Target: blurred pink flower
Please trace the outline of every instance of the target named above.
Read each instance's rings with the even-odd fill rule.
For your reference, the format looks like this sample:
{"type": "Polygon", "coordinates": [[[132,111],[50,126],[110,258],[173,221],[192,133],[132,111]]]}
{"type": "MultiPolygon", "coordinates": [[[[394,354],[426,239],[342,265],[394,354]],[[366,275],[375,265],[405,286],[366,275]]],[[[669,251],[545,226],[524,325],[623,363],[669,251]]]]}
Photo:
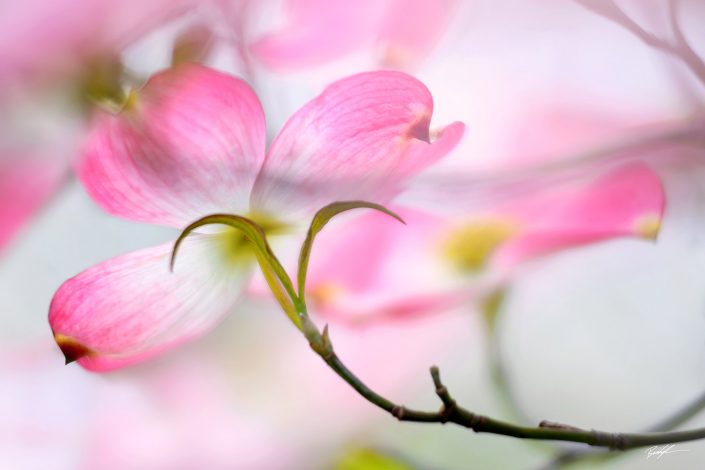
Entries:
{"type": "Polygon", "coordinates": [[[448,23],[458,0],[360,0],[356,1],[336,0],[286,0],[285,5],[287,21],[283,27],[262,37],[251,46],[252,53],[266,65],[275,69],[293,69],[315,65],[337,58],[364,47],[376,48],[381,66],[407,68],[428,54],[439,39],[448,23]]]}
{"type": "MultiPolygon", "coordinates": [[[[504,151],[496,159],[490,160],[486,178],[458,174],[456,179],[438,179],[404,204],[430,202],[451,214],[441,215],[405,206],[394,208],[408,223],[404,226],[380,214],[370,213],[331,228],[320,236],[312,258],[307,291],[316,310],[329,317],[357,323],[387,319],[404,319],[416,315],[446,311],[464,303],[483,301],[495,289],[508,283],[527,261],[563,250],[620,237],[655,239],[664,213],[665,195],[659,176],[648,165],[633,160],[660,152],[672,159],[680,153],[667,149],[668,139],[659,140],[646,137],[642,146],[628,119],[608,113],[600,114],[544,104],[503,134],[504,151]],[[590,154],[591,143],[625,140],[628,144],[611,146],[605,153],[590,154]],[[573,162],[561,159],[567,155],[576,157],[573,162]]],[[[254,292],[261,291],[261,286],[254,285],[254,292]]]]}
{"type": "Polygon", "coordinates": [[[115,0],[28,0],[19,3],[6,1],[0,4],[0,29],[2,37],[0,44],[0,82],[19,82],[25,87],[27,81],[60,79],[66,75],[74,77],[82,74],[97,61],[114,60],[121,50],[138,38],[166,21],[183,12],[193,4],[193,0],[145,0],[138,4],[115,0]]]}
{"type": "Polygon", "coordinates": [[[99,468],[109,470],[146,469],[223,469],[243,466],[247,468],[286,468],[285,463],[292,452],[287,442],[264,424],[265,418],[244,412],[218,370],[204,361],[186,360],[161,364],[145,373],[106,378],[87,374],[80,369],[70,370],[64,368],[57,351],[48,342],[1,350],[0,368],[3,372],[0,382],[0,409],[3,419],[0,425],[0,467],[16,469],[45,468],[73,470],[99,468]],[[276,452],[272,452],[272,442],[276,442],[276,452]]]}
{"type": "MultiPolygon", "coordinates": [[[[18,114],[20,120],[28,121],[24,107],[32,108],[37,100],[43,110],[71,101],[61,117],[67,123],[73,122],[76,103],[64,98],[79,91],[82,96],[120,86],[119,54],[126,46],[193,5],[193,0],[149,0],[134,4],[116,0],[30,0],[21,2],[0,1],[0,104],[3,108],[2,134],[14,134],[9,117],[18,114]],[[60,103],[43,95],[43,88],[50,88],[64,97],[60,103]]],[[[31,143],[14,144],[12,151],[0,150],[0,192],[3,202],[0,212],[0,251],[11,239],[54,194],[63,181],[68,180],[71,152],[52,141],[45,135],[34,135],[31,143]]],[[[63,140],[72,140],[78,137],[71,124],[66,124],[63,140]]]]}
{"type": "MultiPolygon", "coordinates": [[[[242,80],[201,66],[185,65],[155,75],[119,115],[101,114],[95,118],[77,171],[89,194],[108,212],[133,220],[182,227],[200,217],[220,212],[249,215],[274,232],[296,220],[293,215],[313,211],[334,200],[363,199],[386,203],[400,191],[405,180],[447,154],[463,135],[464,124],[456,122],[431,135],[429,128],[433,101],[427,88],[411,76],[398,72],[369,72],[339,80],[293,115],[275,138],[265,156],[265,124],[262,108],[254,93],[242,80]]],[[[243,255],[243,238],[230,229],[224,232],[195,234],[187,239],[173,275],[168,269],[171,243],[132,253],[103,262],[65,282],[54,296],[48,316],[56,339],[68,359],[78,359],[84,367],[101,371],[136,362],[200,335],[214,326],[234,305],[251,270],[252,258],[243,255]]]]}
{"type": "Polygon", "coordinates": [[[377,213],[366,214],[334,228],[321,236],[312,259],[307,290],[315,308],[325,315],[354,322],[398,318],[444,311],[463,303],[482,300],[496,287],[508,281],[523,262],[561,250],[619,237],[632,236],[651,239],[656,236],[664,208],[664,197],[659,179],[653,171],[641,164],[630,164],[586,181],[551,187],[513,202],[501,204],[473,217],[446,218],[412,209],[398,207],[394,209],[407,221],[406,227],[377,213]]]}

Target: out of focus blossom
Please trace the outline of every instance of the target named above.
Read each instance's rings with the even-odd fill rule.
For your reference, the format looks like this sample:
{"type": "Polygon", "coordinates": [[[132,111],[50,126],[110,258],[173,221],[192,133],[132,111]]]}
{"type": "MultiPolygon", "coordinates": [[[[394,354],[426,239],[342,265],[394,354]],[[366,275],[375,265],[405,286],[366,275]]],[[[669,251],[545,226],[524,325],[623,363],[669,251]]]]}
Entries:
{"type": "Polygon", "coordinates": [[[523,263],[558,251],[619,237],[640,237],[653,240],[658,232],[664,208],[664,193],[658,176],[644,164],[628,164],[619,168],[578,181],[572,179],[566,184],[555,184],[509,201],[490,205],[472,215],[445,217],[422,211],[398,207],[394,209],[405,219],[406,225],[399,224],[375,213],[366,214],[336,227],[322,237],[318,247],[321,254],[313,256],[308,294],[322,313],[353,322],[406,317],[449,310],[459,305],[484,301],[491,292],[507,284],[523,263]]]}
{"type": "Polygon", "coordinates": [[[335,59],[363,48],[370,50],[379,64],[386,67],[405,68],[413,66],[426,56],[438,42],[456,9],[457,0],[363,0],[357,1],[335,0],[285,0],[284,5],[284,24],[253,43],[251,49],[255,57],[271,68],[284,70],[301,68],[316,65],[335,59]]]}
{"type": "MultiPolygon", "coordinates": [[[[26,82],[38,84],[53,85],[66,78],[92,80],[91,72],[99,71],[97,67],[109,67],[110,61],[117,61],[120,52],[132,42],[169,19],[184,12],[192,2],[188,0],[149,0],[140,2],[139,9],[121,0],[90,0],[72,1],[31,0],[23,2],[3,1],[0,5],[0,27],[3,39],[0,43],[0,81],[5,85],[26,86],[26,82]]],[[[118,77],[108,75],[102,78],[110,79],[118,77]]]]}
{"type": "Polygon", "coordinates": [[[69,177],[69,168],[76,146],[71,144],[80,138],[81,126],[77,124],[83,111],[97,102],[120,103],[123,99],[123,67],[119,56],[127,46],[193,6],[190,0],[167,1],[159,0],[142,2],[137,9],[122,1],[107,0],[87,1],[63,1],[31,0],[26,2],[0,2],[0,97],[4,141],[0,154],[0,192],[3,202],[0,212],[0,249],[7,245],[21,229],[69,177]],[[60,144],[55,137],[27,121],[39,113],[37,120],[53,117],[55,121],[53,134],[61,133],[60,144]],[[31,133],[23,128],[33,127],[31,133]]]}
{"type": "MultiPolygon", "coordinates": [[[[77,171],[90,195],[108,212],[133,220],[182,227],[196,219],[214,213],[248,214],[274,234],[302,220],[295,217],[302,212],[310,214],[331,201],[360,199],[387,202],[401,190],[404,181],[447,154],[462,137],[464,126],[457,122],[431,134],[432,97],[426,87],[411,76],[398,72],[370,72],[337,81],[291,117],[265,154],[265,127],[263,111],[253,91],[243,81],[200,65],[183,65],[156,75],[131,100],[122,113],[96,116],[77,171]]],[[[139,361],[204,333],[218,323],[236,302],[254,261],[243,236],[232,229],[214,234],[199,234],[189,238],[173,274],[167,270],[171,244],[128,254],[102,263],[65,282],[53,298],[49,318],[56,339],[69,361],[77,359],[87,368],[104,370],[139,361]]]]}
{"type": "Polygon", "coordinates": [[[275,433],[237,409],[237,404],[228,394],[228,389],[214,368],[204,364],[182,362],[153,369],[151,374],[145,376],[104,378],[77,370],[68,370],[62,366],[60,355],[51,344],[43,342],[3,353],[0,401],[3,421],[0,425],[0,464],[3,468],[110,469],[193,469],[203,466],[215,469],[224,469],[242,465],[260,468],[284,468],[282,464],[289,458],[286,443],[275,440],[275,433]],[[278,452],[272,455],[270,445],[276,442],[278,452]]]}
{"type": "Polygon", "coordinates": [[[533,98],[507,123],[502,142],[496,146],[495,156],[476,168],[430,178],[411,190],[420,192],[394,208],[407,222],[406,227],[375,213],[366,214],[331,229],[320,237],[318,251],[312,259],[308,293],[319,313],[355,324],[387,319],[403,319],[422,314],[445,312],[460,305],[481,304],[496,290],[507,287],[529,262],[564,250],[627,236],[655,240],[665,211],[665,190],[653,165],[695,160],[693,143],[699,132],[699,121],[659,123],[643,124],[644,116],[629,116],[569,105],[553,97],[533,98]]]}

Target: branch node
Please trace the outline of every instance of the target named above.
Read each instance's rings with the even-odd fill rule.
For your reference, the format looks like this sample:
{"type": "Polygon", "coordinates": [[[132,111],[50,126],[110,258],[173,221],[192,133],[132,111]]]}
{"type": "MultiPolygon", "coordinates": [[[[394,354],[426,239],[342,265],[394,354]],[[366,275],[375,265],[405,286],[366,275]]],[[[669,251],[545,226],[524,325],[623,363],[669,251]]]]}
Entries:
{"type": "Polygon", "coordinates": [[[433,366],[429,369],[435,386],[435,392],[443,404],[439,412],[439,421],[444,424],[449,421],[457,412],[457,403],[451,396],[446,386],[441,381],[439,368],[437,366],[433,366]]]}
{"type": "Polygon", "coordinates": [[[472,413],[470,418],[469,425],[470,429],[476,432],[480,432],[487,421],[486,417],[482,415],[472,413]]]}
{"type": "Polygon", "coordinates": [[[626,436],[620,433],[611,433],[593,430],[591,432],[593,436],[593,443],[590,445],[607,447],[611,449],[624,450],[628,449],[630,447],[630,443],[626,436]]]}
{"type": "Polygon", "coordinates": [[[404,420],[404,416],[406,411],[404,407],[405,406],[395,405],[392,409],[391,414],[395,417],[400,421],[404,420]]]}
{"type": "Polygon", "coordinates": [[[594,430],[583,429],[565,424],[544,420],[534,427],[518,425],[494,419],[480,414],[476,414],[457,404],[440,378],[439,367],[431,366],[430,371],[435,387],[435,391],[442,402],[439,412],[428,412],[405,408],[387,399],[370,389],[345,367],[335,354],[326,327],[321,334],[310,322],[304,332],[313,349],[321,356],[336,373],[371,403],[394,416],[397,420],[428,423],[446,423],[450,422],[469,429],[477,433],[489,433],[527,439],[566,441],[587,444],[591,446],[608,448],[614,450],[624,450],[656,443],[675,443],[705,438],[705,428],[688,431],[634,434],[610,433],[594,430]]]}
{"type": "Polygon", "coordinates": [[[573,426],[561,423],[549,421],[548,420],[544,420],[539,423],[539,428],[546,428],[563,430],[578,431],[583,431],[580,428],[573,426]]]}
{"type": "Polygon", "coordinates": [[[625,450],[630,447],[629,446],[629,442],[627,438],[623,434],[619,433],[618,433],[614,435],[615,437],[615,448],[619,450],[625,450]]]}

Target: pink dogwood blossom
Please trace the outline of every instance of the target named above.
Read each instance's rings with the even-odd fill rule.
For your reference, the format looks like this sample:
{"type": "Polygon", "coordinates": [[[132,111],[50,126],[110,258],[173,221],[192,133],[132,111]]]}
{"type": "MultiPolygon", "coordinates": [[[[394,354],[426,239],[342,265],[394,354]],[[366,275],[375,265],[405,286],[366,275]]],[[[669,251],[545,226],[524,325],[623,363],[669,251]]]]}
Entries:
{"type": "MultiPolygon", "coordinates": [[[[292,116],[265,152],[265,124],[262,108],[253,91],[241,80],[202,66],[183,65],[155,75],[119,115],[104,113],[95,117],[77,171],[90,196],[108,212],[129,219],[181,228],[198,218],[215,212],[249,215],[273,233],[293,224],[296,214],[309,213],[334,200],[364,199],[385,203],[401,191],[406,180],[449,152],[461,138],[465,127],[459,121],[435,132],[428,131],[434,104],[427,88],[417,80],[400,72],[367,72],[337,81],[292,116]]],[[[144,359],[204,333],[215,325],[236,303],[253,262],[242,250],[243,239],[233,231],[196,234],[188,239],[172,275],[168,265],[171,243],[132,253],[100,263],[62,284],[50,306],[49,320],[56,339],[68,359],[76,359],[88,369],[107,370],[144,359]]]]}
{"type": "Polygon", "coordinates": [[[402,225],[377,213],[364,214],[321,235],[316,252],[313,256],[308,284],[308,294],[317,310],[327,316],[356,323],[382,319],[407,318],[415,315],[446,311],[460,304],[483,300],[492,289],[508,281],[521,263],[565,249],[625,236],[654,238],[657,234],[664,207],[664,198],[659,177],[644,164],[629,164],[581,182],[557,185],[508,203],[498,204],[470,217],[445,217],[406,207],[394,207],[407,223],[402,225]]]}
{"type": "MultiPolygon", "coordinates": [[[[380,214],[370,213],[332,228],[320,236],[317,249],[312,258],[307,289],[315,309],[328,317],[354,323],[393,319],[403,319],[422,314],[446,311],[459,305],[482,301],[495,289],[506,284],[528,262],[563,250],[621,237],[656,238],[665,208],[665,194],[659,177],[651,167],[637,160],[639,156],[651,161],[660,153],[672,161],[685,151],[681,148],[667,148],[668,140],[639,143],[639,133],[630,119],[607,112],[601,113],[572,108],[556,101],[544,100],[514,124],[508,125],[497,156],[487,161],[488,170],[474,178],[462,174],[457,178],[426,183],[420,197],[409,199],[393,209],[407,221],[405,227],[380,214]],[[610,151],[592,155],[587,149],[596,142],[618,142],[626,140],[630,145],[607,144],[610,151]],[[443,215],[418,209],[433,198],[447,209],[443,215]],[[565,161],[565,155],[578,157],[574,162],[565,161]]],[[[253,292],[261,291],[260,285],[253,285],[253,292]]]]}

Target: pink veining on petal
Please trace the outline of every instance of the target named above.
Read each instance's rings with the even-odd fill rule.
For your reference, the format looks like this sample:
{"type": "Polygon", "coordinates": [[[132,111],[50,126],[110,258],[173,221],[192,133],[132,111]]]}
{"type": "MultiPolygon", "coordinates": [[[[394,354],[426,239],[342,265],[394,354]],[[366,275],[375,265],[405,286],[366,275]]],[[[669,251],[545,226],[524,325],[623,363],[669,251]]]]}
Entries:
{"type": "Polygon", "coordinates": [[[271,211],[313,210],[336,200],[364,199],[369,201],[384,202],[398,194],[407,179],[441,158],[453,148],[462,136],[464,128],[463,123],[454,123],[438,133],[438,139],[431,142],[429,126],[433,110],[432,98],[427,88],[415,78],[401,72],[382,71],[358,74],[335,82],[291,117],[272,143],[253,191],[252,202],[255,207],[271,211]]]}
{"type": "Polygon", "coordinates": [[[226,74],[197,65],[183,65],[153,76],[139,93],[133,106],[117,115],[102,113],[96,116],[76,170],[92,198],[110,213],[134,220],[182,227],[204,214],[219,212],[247,212],[250,190],[264,157],[265,135],[264,115],[259,101],[249,86],[242,81],[226,74]]]}
{"type": "Polygon", "coordinates": [[[103,262],[66,281],[55,294],[50,307],[49,321],[59,346],[70,348],[67,359],[78,359],[83,366],[91,370],[104,371],[141,361],[203,334],[220,321],[237,300],[247,275],[248,270],[225,265],[217,258],[222,255],[214,235],[194,235],[185,240],[184,249],[180,251],[173,274],[168,270],[172,243],[127,254],[103,262]]]}

